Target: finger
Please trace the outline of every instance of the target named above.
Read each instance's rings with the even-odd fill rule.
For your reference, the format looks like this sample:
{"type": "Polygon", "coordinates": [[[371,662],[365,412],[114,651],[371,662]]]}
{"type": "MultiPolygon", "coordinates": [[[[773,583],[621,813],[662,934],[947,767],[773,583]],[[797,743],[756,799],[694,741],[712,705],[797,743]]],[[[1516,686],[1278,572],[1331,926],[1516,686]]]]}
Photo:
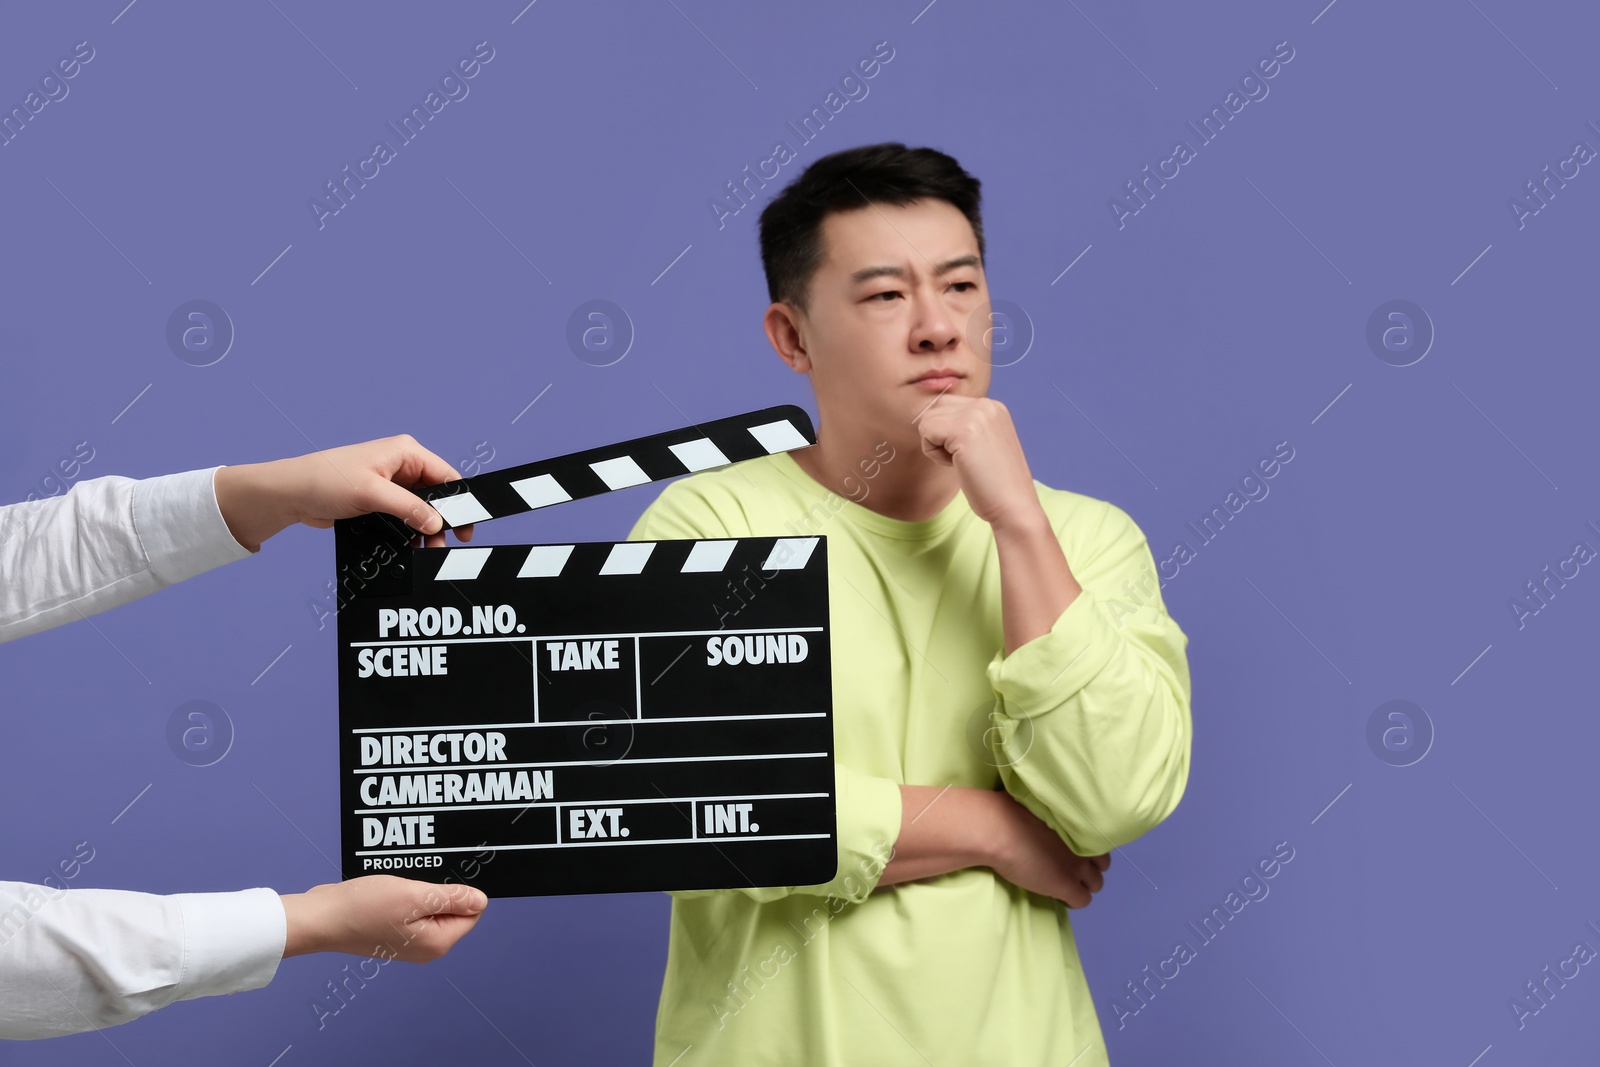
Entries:
{"type": "Polygon", "coordinates": [[[433,919],[439,934],[444,943],[441,954],[467,934],[482,918],[482,912],[472,915],[463,915],[451,914],[438,916],[433,919]]]}
{"type": "Polygon", "coordinates": [[[399,958],[408,962],[426,963],[444,956],[476,925],[481,915],[464,916],[447,914],[420,920],[399,953],[399,958]]]}
{"type": "Polygon", "coordinates": [[[473,524],[468,524],[454,529],[457,539],[462,542],[467,542],[471,540],[474,528],[473,524]]]}
{"type": "Polygon", "coordinates": [[[436,533],[443,529],[444,524],[442,516],[429,504],[414,493],[373,471],[368,476],[361,495],[363,505],[368,511],[385,513],[401,519],[412,529],[425,533],[436,533]]]}
{"type": "Polygon", "coordinates": [[[1111,860],[1110,852],[1089,858],[1097,867],[1100,871],[1104,872],[1109,868],[1111,860]]]}
{"type": "Polygon", "coordinates": [[[389,457],[394,470],[372,490],[379,501],[371,510],[383,511],[403,519],[413,528],[428,533],[441,532],[445,524],[438,512],[410,490],[457,480],[463,477],[456,468],[431,451],[423,447],[410,435],[403,434],[389,440],[398,451],[389,457]]]}
{"type": "Polygon", "coordinates": [[[943,445],[943,441],[935,439],[924,433],[921,440],[921,450],[929,458],[946,466],[953,466],[954,462],[953,456],[943,445]]]}
{"type": "Polygon", "coordinates": [[[425,910],[422,914],[437,916],[447,915],[464,916],[475,916],[486,908],[488,901],[486,894],[473,887],[457,883],[430,885],[423,901],[425,910]]]}
{"type": "Polygon", "coordinates": [[[414,438],[407,434],[396,437],[399,449],[397,468],[392,476],[393,480],[404,486],[422,486],[433,485],[460,479],[462,475],[455,467],[434,453],[420,445],[414,438]]]}
{"type": "MultiPolygon", "coordinates": [[[[929,458],[948,466],[953,465],[954,460],[951,448],[956,436],[955,429],[949,420],[932,417],[922,419],[917,425],[921,449],[929,458]]],[[[925,415],[934,415],[932,411],[925,415]]]]}

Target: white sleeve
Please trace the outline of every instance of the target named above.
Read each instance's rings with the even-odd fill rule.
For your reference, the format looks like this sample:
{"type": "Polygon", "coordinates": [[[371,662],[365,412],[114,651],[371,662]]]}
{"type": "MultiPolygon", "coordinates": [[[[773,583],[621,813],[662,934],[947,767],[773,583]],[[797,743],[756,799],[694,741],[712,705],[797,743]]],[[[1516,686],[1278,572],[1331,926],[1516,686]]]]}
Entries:
{"type": "Polygon", "coordinates": [[[0,642],[15,639],[112,608],[252,553],[233,538],[216,502],[213,468],[142,479],[111,475],[78,482],[66,495],[0,507],[0,642]]]}
{"type": "Polygon", "coordinates": [[[286,944],[286,918],[280,897],[267,887],[226,893],[158,895],[106,889],[65,889],[14,882],[0,882],[0,1039],[44,1038],[86,1031],[126,1022],[178,1000],[260,988],[272,980],[286,944]]]}

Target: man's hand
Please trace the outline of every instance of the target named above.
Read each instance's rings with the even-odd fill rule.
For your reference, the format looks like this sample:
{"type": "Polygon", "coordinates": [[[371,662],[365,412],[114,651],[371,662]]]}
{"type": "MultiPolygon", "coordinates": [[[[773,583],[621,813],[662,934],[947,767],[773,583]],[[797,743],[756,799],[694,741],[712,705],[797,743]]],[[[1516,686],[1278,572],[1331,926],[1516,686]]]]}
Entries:
{"type": "Polygon", "coordinates": [[[338,883],[319,885],[302,894],[281,895],[288,926],[284,957],[314,952],[329,951],[422,963],[441,957],[476,924],[487,904],[487,896],[479,890],[460,884],[435,884],[385,875],[369,875],[338,883]]]}
{"type": "Polygon", "coordinates": [[[1035,524],[1044,517],[1023,450],[1007,407],[995,399],[945,394],[941,394],[917,419],[923,453],[936,462],[956,468],[962,490],[974,512],[998,530],[1022,524],[1035,524]]]}
{"type": "MultiPolygon", "coordinates": [[[[405,434],[271,462],[222,467],[215,476],[217,504],[237,542],[255,552],[263,541],[295,522],[318,528],[330,528],[335,520],[377,512],[395,515],[421,534],[424,548],[445,547],[442,516],[411,490],[458,479],[460,475],[449,463],[420,445],[411,435],[405,434]]],[[[458,540],[465,542],[473,536],[471,524],[455,529],[458,540]]]]}
{"type": "Polygon", "coordinates": [[[1061,900],[1072,908],[1084,908],[1104,884],[1103,873],[1110,865],[1110,853],[1084,858],[1071,851],[1058,834],[1014,799],[1002,817],[1008,827],[997,839],[992,867],[998,875],[1026,890],[1061,900]]]}

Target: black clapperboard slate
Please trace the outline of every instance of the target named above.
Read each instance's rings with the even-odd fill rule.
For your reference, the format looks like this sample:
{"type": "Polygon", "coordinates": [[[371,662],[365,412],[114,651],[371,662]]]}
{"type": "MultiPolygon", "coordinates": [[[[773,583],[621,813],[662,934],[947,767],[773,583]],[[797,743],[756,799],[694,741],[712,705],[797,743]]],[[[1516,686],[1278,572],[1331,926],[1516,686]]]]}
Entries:
{"type": "MultiPolygon", "coordinates": [[[[466,881],[494,897],[817,884],[831,880],[837,867],[826,543],[822,536],[622,542],[411,548],[412,531],[392,516],[375,514],[334,523],[340,609],[337,620],[343,875],[387,873],[437,882],[466,881]]],[[[815,434],[803,409],[785,405],[418,489],[453,528],[500,517],[814,444],[815,434]]]]}

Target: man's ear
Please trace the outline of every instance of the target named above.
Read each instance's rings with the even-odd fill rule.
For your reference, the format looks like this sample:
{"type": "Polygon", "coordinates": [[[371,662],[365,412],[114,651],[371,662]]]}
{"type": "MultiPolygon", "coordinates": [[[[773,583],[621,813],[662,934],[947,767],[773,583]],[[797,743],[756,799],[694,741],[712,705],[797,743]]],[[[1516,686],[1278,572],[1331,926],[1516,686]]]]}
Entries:
{"type": "Polygon", "coordinates": [[[811,363],[803,335],[803,314],[787,303],[773,302],[764,313],[763,326],[770,343],[783,361],[796,373],[807,374],[811,371],[811,363]]]}

